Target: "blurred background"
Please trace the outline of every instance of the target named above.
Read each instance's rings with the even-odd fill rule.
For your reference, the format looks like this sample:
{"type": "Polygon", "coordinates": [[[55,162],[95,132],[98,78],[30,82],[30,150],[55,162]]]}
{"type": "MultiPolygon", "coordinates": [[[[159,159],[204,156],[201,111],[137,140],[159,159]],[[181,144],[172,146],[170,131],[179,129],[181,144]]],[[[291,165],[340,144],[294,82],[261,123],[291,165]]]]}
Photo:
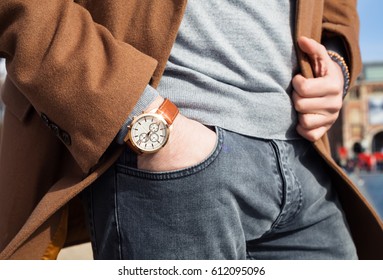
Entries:
{"type": "Polygon", "coordinates": [[[340,117],[333,127],[330,133],[330,138],[333,156],[337,161],[350,175],[350,176],[368,198],[377,210],[381,217],[383,217],[383,29],[383,19],[382,15],[383,7],[383,1],[379,0],[360,0],[358,3],[358,10],[360,18],[360,45],[363,63],[363,70],[358,79],[357,83],[350,91],[344,102],[343,108],[340,117]]]}
{"type": "MultiPolygon", "coordinates": [[[[359,77],[357,82],[352,88],[344,101],[344,105],[339,118],[329,133],[333,156],[354,181],[376,209],[379,215],[383,218],[383,15],[383,0],[359,0],[358,5],[361,26],[360,33],[360,42],[363,64],[363,70],[359,77]]],[[[63,250],[60,254],[60,259],[88,259],[92,257],[89,243],[78,247],[63,250]]],[[[5,60],[0,58],[0,87],[6,77],[5,60]]],[[[0,135],[1,133],[2,121],[4,106],[0,100],[0,135]]]]}

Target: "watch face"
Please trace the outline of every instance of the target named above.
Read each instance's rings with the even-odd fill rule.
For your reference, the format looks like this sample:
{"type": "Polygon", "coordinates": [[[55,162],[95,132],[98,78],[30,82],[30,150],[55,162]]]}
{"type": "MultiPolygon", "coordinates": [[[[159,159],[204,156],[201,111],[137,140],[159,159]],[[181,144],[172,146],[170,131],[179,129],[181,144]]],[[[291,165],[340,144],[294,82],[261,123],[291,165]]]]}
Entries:
{"type": "Polygon", "coordinates": [[[165,145],[168,139],[169,135],[169,128],[165,120],[161,116],[154,114],[143,114],[137,118],[132,122],[129,134],[130,139],[134,146],[138,148],[142,152],[147,153],[156,152],[165,145]]]}

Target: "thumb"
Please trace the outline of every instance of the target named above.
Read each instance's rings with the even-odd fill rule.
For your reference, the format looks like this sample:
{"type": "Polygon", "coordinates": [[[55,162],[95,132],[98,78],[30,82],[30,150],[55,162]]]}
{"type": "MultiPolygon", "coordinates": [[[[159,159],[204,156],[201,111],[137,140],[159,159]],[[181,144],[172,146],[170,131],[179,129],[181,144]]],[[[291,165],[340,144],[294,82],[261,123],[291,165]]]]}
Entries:
{"type": "Polygon", "coordinates": [[[320,77],[325,76],[327,72],[327,68],[329,60],[329,56],[328,56],[326,48],[323,45],[312,39],[303,36],[298,39],[298,44],[300,48],[303,52],[307,54],[311,62],[311,65],[314,71],[316,77],[320,77]]]}

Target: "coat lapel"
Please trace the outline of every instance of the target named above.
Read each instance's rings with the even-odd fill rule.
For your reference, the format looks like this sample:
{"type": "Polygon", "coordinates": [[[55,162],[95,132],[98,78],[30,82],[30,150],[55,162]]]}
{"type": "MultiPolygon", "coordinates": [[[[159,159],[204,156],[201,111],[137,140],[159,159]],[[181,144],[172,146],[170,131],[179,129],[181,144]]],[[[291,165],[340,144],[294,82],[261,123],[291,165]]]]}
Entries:
{"type": "MultiPolygon", "coordinates": [[[[296,5],[296,13],[295,36],[295,43],[299,37],[304,36],[311,38],[319,42],[321,41],[322,30],[321,28],[322,24],[323,6],[323,0],[297,0],[296,5]]],[[[298,45],[296,48],[298,60],[300,63],[301,71],[304,76],[309,78],[314,76],[310,64],[306,55],[300,51],[298,45]]]]}

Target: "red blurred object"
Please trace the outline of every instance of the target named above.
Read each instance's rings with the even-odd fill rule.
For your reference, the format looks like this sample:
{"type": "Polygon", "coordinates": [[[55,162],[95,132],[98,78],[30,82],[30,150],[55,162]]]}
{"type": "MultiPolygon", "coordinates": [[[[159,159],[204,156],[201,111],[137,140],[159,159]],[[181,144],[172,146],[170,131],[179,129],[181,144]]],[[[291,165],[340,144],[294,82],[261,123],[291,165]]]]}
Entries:
{"type": "Polygon", "coordinates": [[[375,165],[376,162],[375,157],[376,156],[369,154],[365,153],[361,153],[359,154],[358,155],[358,165],[360,169],[362,169],[366,170],[371,171],[375,165]]]}
{"type": "Polygon", "coordinates": [[[348,152],[346,148],[344,147],[339,147],[338,150],[338,154],[340,158],[347,158],[348,156],[348,152]]]}
{"type": "Polygon", "coordinates": [[[376,161],[379,162],[383,162],[383,152],[376,152],[372,155],[374,155],[376,161]]]}

